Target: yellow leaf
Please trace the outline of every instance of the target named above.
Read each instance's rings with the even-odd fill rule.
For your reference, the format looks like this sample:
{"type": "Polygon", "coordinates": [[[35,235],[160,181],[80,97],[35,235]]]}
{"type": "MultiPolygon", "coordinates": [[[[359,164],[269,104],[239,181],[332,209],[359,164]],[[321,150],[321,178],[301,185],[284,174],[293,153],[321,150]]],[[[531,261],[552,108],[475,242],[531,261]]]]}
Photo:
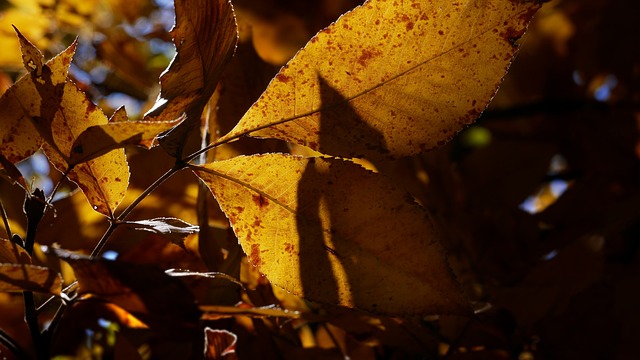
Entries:
{"type": "Polygon", "coordinates": [[[55,295],[60,295],[62,288],[62,277],[55,271],[51,269],[43,267],[25,264],[0,264],[0,292],[8,292],[31,291],[49,293],[55,295]]]}
{"type": "Polygon", "coordinates": [[[47,142],[43,147],[52,164],[59,170],[64,173],[68,172],[68,177],[82,189],[89,202],[95,210],[107,216],[112,217],[114,211],[123,199],[126,193],[130,175],[124,149],[118,149],[112,150],[97,158],[78,164],[70,163],[70,158],[75,140],[89,127],[93,125],[104,125],[109,122],[101,109],[97,107],[71,82],[67,82],[64,86],[64,90],[60,104],[51,124],[53,139],[56,149],[47,142]]]}
{"type": "Polygon", "coordinates": [[[468,313],[468,307],[450,271],[436,232],[426,211],[414,202],[410,195],[382,175],[368,171],[348,161],[336,159],[304,158],[281,154],[238,157],[193,168],[210,188],[228,217],[250,261],[276,285],[309,300],[353,307],[373,312],[394,315],[449,313],[468,313]]]}
{"type": "Polygon", "coordinates": [[[193,126],[200,124],[200,115],[209,98],[213,94],[222,71],[233,55],[237,40],[237,32],[232,6],[230,0],[175,0],[176,22],[172,34],[177,53],[169,66],[161,76],[161,92],[155,105],[145,116],[145,120],[176,119],[186,112],[187,118],[183,124],[174,130],[172,141],[178,143],[169,145],[174,155],[182,150],[176,150],[183,145],[184,137],[193,126]]]}
{"type": "Polygon", "coordinates": [[[0,263],[27,264],[31,264],[31,258],[27,252],[20,246],[13,242],[9,240],[4,239],[0,239],[0,263]]]}
{"type": "Polygon", "coordinates": [[[494,95],[517,49],[514,41],[523,34],[530,19],[541,5],[539,1],[492,0],[448,1],[412,1],[370,0],[342,17],[335,23],[320,32],[280,71],[260,98],[247,112],[236,127],[218,142],[230,141],[244,135],[281,139],[307,146],[326,154],[348,157],[404,156],[435,148],[448,140],[465,126],[477,118],[494,95]]]}
{"type": "Polygon", "coordinates": [[[24,66],[29,72],[33,72],[37,76],[42,76],[42,71],[44,59],[42,52],[23,36],[15,26],[12,26],[18,35],[21,46],[22,57],[24,66]]]}
{"type": "MultiPolygon", "coordinates": [[[[54,90],[44,102],[37,87],[44,86],[43,82],[34,81],[39,78],[33,74],[27,74],[21,78],[0,97],[0,151],[5,158],[14,163],[29,157],[39,149],[43,142],[43,138],[49,142],[53,142],[51,130],[51,120],[58,107],[56,100],[59,96],[54,90]]],[[[75,42],[58,55],[50,60],[41,69],[42,75],[46,80],[49,88],[58,89],[66,80],[67,72],[76,47],[75,42]]],[[[39,52],[16,28],[26,58],[36,57],[32,54],[39,52]]],[[[37,74],[38,65],[34,68],[26,68],[30,71],[34,69],[37,74]]]]}
{"type": "Polygon", "coordinates": [[[76,164],[87,161],[100,156],[114,149],[121,148],[128,145],[136,145],[151,148],[154,140],[161,132],[171,129],[180,123],[185,117],[180,117],[171,121],[127,121],[127,114],[122,106],[114,114],[107,124],[89,126],[75,140],[73,144],[69,160],[70,164],[76,164]]]}

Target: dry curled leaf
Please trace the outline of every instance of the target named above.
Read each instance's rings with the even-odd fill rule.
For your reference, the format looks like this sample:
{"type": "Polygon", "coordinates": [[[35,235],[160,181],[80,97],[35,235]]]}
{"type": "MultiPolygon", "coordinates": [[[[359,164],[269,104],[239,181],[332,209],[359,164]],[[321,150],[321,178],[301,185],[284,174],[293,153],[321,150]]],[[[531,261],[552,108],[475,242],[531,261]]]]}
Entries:
{"type": "Polygon", "coordinates": [[[352,307],[379,313],[397,315],[446,313],[468,313],[468,306],[449,268],[436,232],[426,211],[414,202],[410,195],[383,176],[366,170],[358,165],[340,159],[306,158],[280,154],[238,157],[193,168],[195,172],[209,187],[229,219],[249,259],[272,283],[309,300],[352,307]]]}
{"type": "Polygon", "coordinates": [[[244,135],[265,138],[276,138],[307,146],[322,153],[344,157],[364,157],[375,159],[384,156],[396,157],[415,154],[441,145],[479,116],[494,95],[517,49],[515,40],[521,36],[533,15],[541,5],[541,1],[497,0],[475,0],[463,2],[370,0],[342,17],[336,22],[320,32],[280,71],[260,98],[248,111],[233,130],[218,142],[229,141],[244,135]]]}
{"type": "Polygon", "coordinates": [[[196,126],[200,124],[200,116],[204,107],[214,91],[221,73],[233,54],[237,40],[237,30],[232,6],[230,0],[199,0],[193,1],[175,0],[176,23],[171,32],[177,53],[171,63],[160,78],[161,92],[153,108],[145,115],[144,120],[150,121],[176,119],[186,113],[186,120],[163,139],[161,143],[173,156],[179,155],[186,140],[185,136],[196,126]]]}
{"type": "Polygon", "coordinates": [[[136,230],[148,231],[162,236],[184,249],[185,249],[184,240],[188,235],[198,233],[199,227],[176,218],[155,218],[149,220],[129,221],[125,223],[129,226],[132,227],[136,230]]]}

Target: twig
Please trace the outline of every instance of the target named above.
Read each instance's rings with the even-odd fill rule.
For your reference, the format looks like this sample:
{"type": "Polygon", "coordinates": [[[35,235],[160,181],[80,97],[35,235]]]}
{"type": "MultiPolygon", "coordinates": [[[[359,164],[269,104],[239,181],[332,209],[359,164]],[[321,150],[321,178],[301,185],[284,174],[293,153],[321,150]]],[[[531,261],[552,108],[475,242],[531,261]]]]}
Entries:
{"type": "Polygon", "coordinates": [[[17,358],[22,359],[27,359],[30,357],[24,349],[13,339],[6,333],[0,328],[0,343],[6,347],[10,351],[15,354],[17,358]]]}
{"type": "Polygon", "coordinates": [[[7,233],[8,239],[12,239],[12,234],[9,223],[7,215],[1,199],[0,200],[0,211],[4,222],[6,233],[7,233]]]}

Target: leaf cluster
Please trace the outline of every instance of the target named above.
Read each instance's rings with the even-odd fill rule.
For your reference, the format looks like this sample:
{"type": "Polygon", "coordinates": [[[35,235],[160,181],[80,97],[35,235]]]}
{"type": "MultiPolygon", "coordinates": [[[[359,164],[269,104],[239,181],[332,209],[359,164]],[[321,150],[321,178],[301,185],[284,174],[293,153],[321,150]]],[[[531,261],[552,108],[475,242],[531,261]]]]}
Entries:
{"type": "MultiPolygon", "coordinates": [[[[132,121],[123,107],[112,110],[105,95],[116,89],[113,82],[96,87],[82,81],[71,60],[78,52],[80,67],[97,66],[83,54],[82,37],[49,59],[16,28],[25,73],[0,96],[0,158],[6,183],[2,189],[3,217],[7,234],[0,249],[0,291],[22,293],[26,323],[37,357],[106,352],[109,356],[185,358],[214,357],[254,356],[253,348],[282,357],[347,355],[364,358],[407,354],[462,355],[469,348],[456,343],[467,327],[486,335],[504,324],[479,323],[469,315],[475,310],[495,321],[500,316],[482,307],[488,292],[468,285],[492,283],[466,274],[491,275],[491,256],[460,254],[461,249],[485,250],[479,242],[485,235],[472,235],[483,217],[465,207],[483,202],[462,192],[479,185],[451,170],[459,165],[466,170],[468,152],[487,144],[487,129],[474,126],[443,150],[437,150],[486,110],[507,70],[529,21],[542,4],[536,1],[489,0],[464,3],[370,0],[329,24],[331,10],[305,20],[299,35],[318,33],[280,70],[275,69],[306,41],[282,34],[283,23],[296,27],[296,8],[285,13],[239,2],[175,1],[175,25],[170,34],[177,53],[159,79],[159,95],[155,101],[146,101],[153,92],[150,54],[139,51],[140,39],[169,39],[162,31],[117,33],[96,21],[96,27],[109,35],[95,46],[102,67],[129,86],[125,92],[149,111],[132,121]],[[23,164],[44,157],[60,174],[48,175],[54,186],[45,193],[25,179],[23,164]],[[455,280],[445,253],[445,246],[463,287],[455,280]],[[264,35],[274,30],[276,42],[264,35]],[[50,319],[44,328],[38,321],[50,319]]],[[[523,171],[505,202],[512,206],[537,184],[536,176],[550,158],[536,157],[536,166],[523,171]]],[[[520,317],[511,300],[523,294],[516,288],[491,291],[494,300],[520,317]]],[[[126,22],[153,11],[136,3],[136,13],[112,0],[116,18],[126,22]]],[[[535,200],[540,212],[555,202],[549,182],[535,200]]],[[[591,260],[594,236],[567,247],[591,260]]],[[[19,356],[23,346],[2,332],[2,344],[19,356]]],[[[64,13],[55,19],[80,32],[82,22],[64,13]]],[[[555,152],[535,146],[521,151],[555,152]]],[[[530,216],[518,219],[531,226],[530,216]]]]}

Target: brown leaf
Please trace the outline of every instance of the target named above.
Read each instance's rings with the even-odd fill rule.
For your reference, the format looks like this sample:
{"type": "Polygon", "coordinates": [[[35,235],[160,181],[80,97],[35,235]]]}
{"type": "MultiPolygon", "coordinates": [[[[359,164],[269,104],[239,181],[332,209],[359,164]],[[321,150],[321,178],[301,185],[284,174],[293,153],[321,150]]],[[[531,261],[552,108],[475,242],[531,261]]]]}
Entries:
{"type": "Polygon", "coordinates": [[[20,246],[12,241],[4,239],[0,239],[0,263],[27,264],[31,264],[31,258],[27,252],[20,246]]]}
{"type": "Polygon", "coordinates": [[[373,159],[383,156],[397,157],[414,154],[437,147],[478,117],[494,95],[517,49],[514,41],[522,35],[529,21],[540,5],[540,1],[476,0],[467,2],[371,0],[341,17],[336,23],[318,33],[276,76],[267,89],[230,133],[221,138],[219,142],[229,141],[245,135],[280,139],[306,146],[324,153],[344,157],[365,157],[373,159]]]}
{"type": "Polygon", "coordinates": [[[206,327],[205,330],[205,359],[210,360],[226,359],[231,360],[239,359],[235,351],[237,340],[237,336],[231,332],[224,330],[219,330],[206,327]]]}
{"type": "Polygon", "coordinates": [[[0,170],[2,171],[1,175],[9,180],[13,184],[18,183],[24,189],[28,188],[23,176],[17,167],[13,163],[3,156],[0,151],[0,170]]]}
{"type": "Polygon", "coordinates": [[[186,286],[179,280],[167,275],[160,269],[154,266],[143,265],[113,261],[102,259],[92,259],[88,257],[71,253],[60,249],[45,247],[44,251],[55,255],[71,265],[79,285],[79,295],[90,294],[113,303],[134,315],[151,327],[182,336],[190,336],[195,331],[200,314],[193,297],[186,286]]]}
{"type": "Polygon", "coordinates": [[[177,52],[171,63],[161,77],[161,92],[153,108],[145,115],[144,120],[153,121],[160,119],[176,119],[186,113],[186,120],[182,125],[172,131],[163,146],[173,155],[180,153],[187,133],[200,123],[200,115],[209,98],[213,94],[222,71],[233,55],[237,39],[237,31],[231,2],[227,0],[199,0],[195,1],[175,0],[176,23],[172,31],[173,39],[177,52]]]}
{"type": "Polygon", "coordinates": [[[62,288],[62,278],[60,274],[51,269],[44,267],[26,264],[0,264],[0,292],[14,292],[29,291],[49,293],[55,295],[60,295],[62,288]]]}
{"type": "Polygon", "coordinates": [[[212,163],[194,169],[212,191],[227,215],[249,260],[276,285],[309,300],[352,307],[379,313],[397,315],[447,313],[468,313],[468,306],[450,271],[436,232],[426,211],[414,202],[408,194],[382,175],[370,172],[350,162],[337,159],[305,158],[279,154],[245,156],[212,163]]]}

